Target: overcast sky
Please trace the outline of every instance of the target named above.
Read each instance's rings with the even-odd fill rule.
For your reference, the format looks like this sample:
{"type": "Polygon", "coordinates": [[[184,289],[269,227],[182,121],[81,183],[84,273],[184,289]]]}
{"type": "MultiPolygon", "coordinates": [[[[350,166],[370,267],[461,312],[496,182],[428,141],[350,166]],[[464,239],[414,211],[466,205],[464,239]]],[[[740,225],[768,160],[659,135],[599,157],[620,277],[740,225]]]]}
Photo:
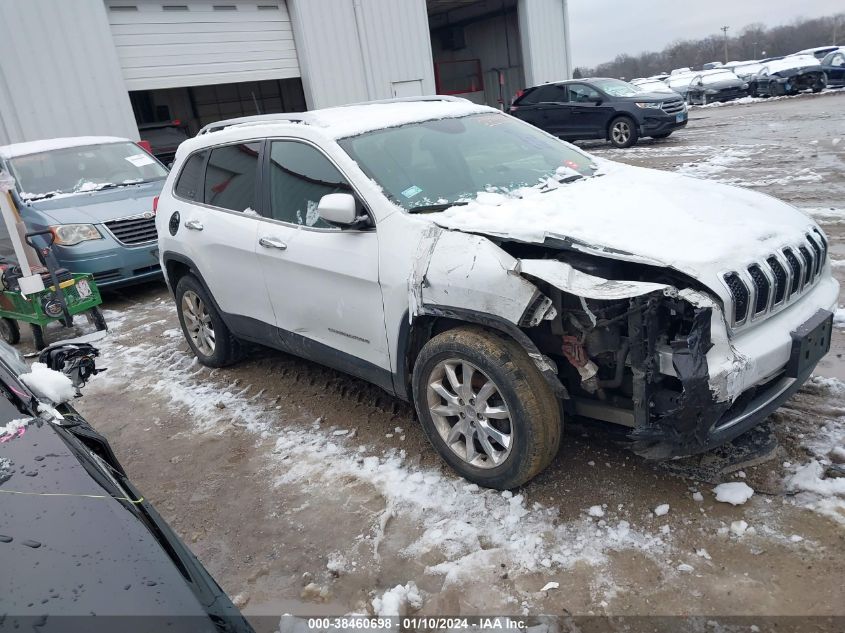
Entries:
{"type": "MultiPolygon", "coordinates": [[[[568,0],[574,66],[593,66],[612,59],[619,53],[636,54],[645,51],[658,51],[676,39],[695,39],[719,32],[720,27],[727,25],[731,27],[729,34],[736,34],[748,23],[759,22],[772,26],[787,23],[799,17],[816,17],[842,12],[845,6],[842,0],[711,0],[690,2],[681,0],[568,0]]],[[[823,45],[829,42],[818,42],[823,45]]]]}

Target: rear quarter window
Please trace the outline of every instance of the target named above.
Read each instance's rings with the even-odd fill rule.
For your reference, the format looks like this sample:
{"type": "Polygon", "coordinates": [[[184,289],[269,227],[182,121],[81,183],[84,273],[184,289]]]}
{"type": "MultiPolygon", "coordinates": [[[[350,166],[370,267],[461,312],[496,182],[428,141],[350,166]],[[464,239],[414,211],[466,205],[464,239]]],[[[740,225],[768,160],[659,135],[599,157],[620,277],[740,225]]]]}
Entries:
{"type": "Polygon", "coordinates": [[[202,202],[202,185],[203,169],[207,154],[206,150],[191,155],[185,162],[177,179],[174,191],[175,195],[186,200],[197,201],[202,202]]]}

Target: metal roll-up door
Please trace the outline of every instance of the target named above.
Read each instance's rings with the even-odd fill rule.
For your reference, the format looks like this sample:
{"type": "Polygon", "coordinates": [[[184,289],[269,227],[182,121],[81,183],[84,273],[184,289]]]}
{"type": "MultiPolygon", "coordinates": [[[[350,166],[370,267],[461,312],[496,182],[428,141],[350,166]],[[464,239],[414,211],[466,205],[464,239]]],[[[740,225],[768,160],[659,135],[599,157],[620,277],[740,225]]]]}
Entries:
{"type": "Polygon", "coordinates": [[[106,0],[106,8],[111,30],[128,91],[147,90],[300,77],[300,71],[286,0],[225,1],[209,2],[190,0],[106,0]]]}

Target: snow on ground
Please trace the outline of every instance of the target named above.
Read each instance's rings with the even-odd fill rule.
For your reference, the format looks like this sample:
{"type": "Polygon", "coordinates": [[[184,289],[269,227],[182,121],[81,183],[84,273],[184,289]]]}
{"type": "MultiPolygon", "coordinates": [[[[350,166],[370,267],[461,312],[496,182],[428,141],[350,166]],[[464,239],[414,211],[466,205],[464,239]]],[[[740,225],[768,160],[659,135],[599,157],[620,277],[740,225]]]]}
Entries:
{"type": "MultiPolygon", "coordinates": [[[[845,409],[839,408],[841,415],[827,418],[820,427],[814,427],[799,435],[802,445],[810,455],[810,461],[791,466],[785,482],[788,488],[797,494],[792,498],[798,504],[827,516],[845,525],[845,478],[834,476],[826,470],[834,465],[845,463],[845,409]]],[[[815,376],[808,382],[806,387],[834,397],[842,398],[845,394],[845,383],[835,378],[815,376]]]]}
{"type": "MultiPolygon", "coordinates": [[[[476,578],[480,570],[504,564],[513,572],[535,572],[570,568],[577,564],[602,565],[611,551],[636,550],[659,561],[671,547],[671,538],[665,534],[650,534],[634,529],[627,520],[598,519],[594,511],[570,522],[560,522],[558,509],[529,502],[524,495],[481,489],[446,470],[422,468],[410,465],[404,450],[389,449],[378,455],[372,447],[354,445],[351,435],[337,436],[317,422],[303,424],[275,419],[273,403],[260,392],[248,397],[250,386],[233,383],[224,386],[214,379],[217,372],[200,366],[179,337],[145,337],[149,323],[132,326],[124,319],[110,322],[113,334],[99,345],[110,369],[89,387],[102,390],[131,388],[161,395],[188,412],[197,432],[227,433],[233,425],[275,442],[272,460],[277,470],[276,485],[294,484],[301,489],[346,486],[351,479],[372,487],[386,503],[372,542],[376,558],[386,524],[397,515],[418,525],[419,536],[402,552],[403,556],[432,561],[425,573],[443,578],[444,587],[476,578]]],[[[175,306],[160,299],[155,307],[175,316],[175,306]]],[[[386,610],[395,596],[391,594],[380,603],[386,610]]]]}

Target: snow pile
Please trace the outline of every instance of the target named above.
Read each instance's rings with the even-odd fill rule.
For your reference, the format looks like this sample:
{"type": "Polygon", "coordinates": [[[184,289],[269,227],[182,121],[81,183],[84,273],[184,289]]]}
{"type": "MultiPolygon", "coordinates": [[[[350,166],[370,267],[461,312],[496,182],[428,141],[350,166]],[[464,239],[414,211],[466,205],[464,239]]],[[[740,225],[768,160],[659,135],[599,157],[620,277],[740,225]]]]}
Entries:
{"type": "Polygon", "coordinates": [[[840,496],[845,497],[845,478],[824,478],[824,467],[816,460],[812,460],[807,464],[798,468],[789,480],[790,489],[802,491],[812,492],[824,497],[840,496]]]}
{"type": "Polygon", "coordinates": [[[742,505],[754,495],[754,490],[744,482],[730,482],[717,485],[714,489],[716,496],[716,501],[727,503],[734,505],[742,505]]]}
{"type": "Polygon", "coordinates": [[[30,388],[37,397],[58,404],[69,401],[76,396],[76,389],[69,378],[64,374],[48,368],[44,363],[37,362],[32,365],[31,372],[20,376],[21,380],[30,388]]]}
{"type": "Polygon", "coordinates": [[[655,507],[653,512],[655,516],[663,516],[669,513],[670,508],[669,504],[661,504],[655,507]]]}
{"type": "Polygon", "coordinates": [[[604,516],[604,511],[600,505],[593,505],[588,510],[588,516],[599,518],[604,516]]]}
{"type": "Polygon", "coordinates": [[[414,582],[409,582],[404,585],[398,585],[372,600],[372,604],[374,615],[381,617],[395,617],[407,615],[409,613],[409,609],[416,610],[422,607],[423,599],[421,594],[414,582]]]}

